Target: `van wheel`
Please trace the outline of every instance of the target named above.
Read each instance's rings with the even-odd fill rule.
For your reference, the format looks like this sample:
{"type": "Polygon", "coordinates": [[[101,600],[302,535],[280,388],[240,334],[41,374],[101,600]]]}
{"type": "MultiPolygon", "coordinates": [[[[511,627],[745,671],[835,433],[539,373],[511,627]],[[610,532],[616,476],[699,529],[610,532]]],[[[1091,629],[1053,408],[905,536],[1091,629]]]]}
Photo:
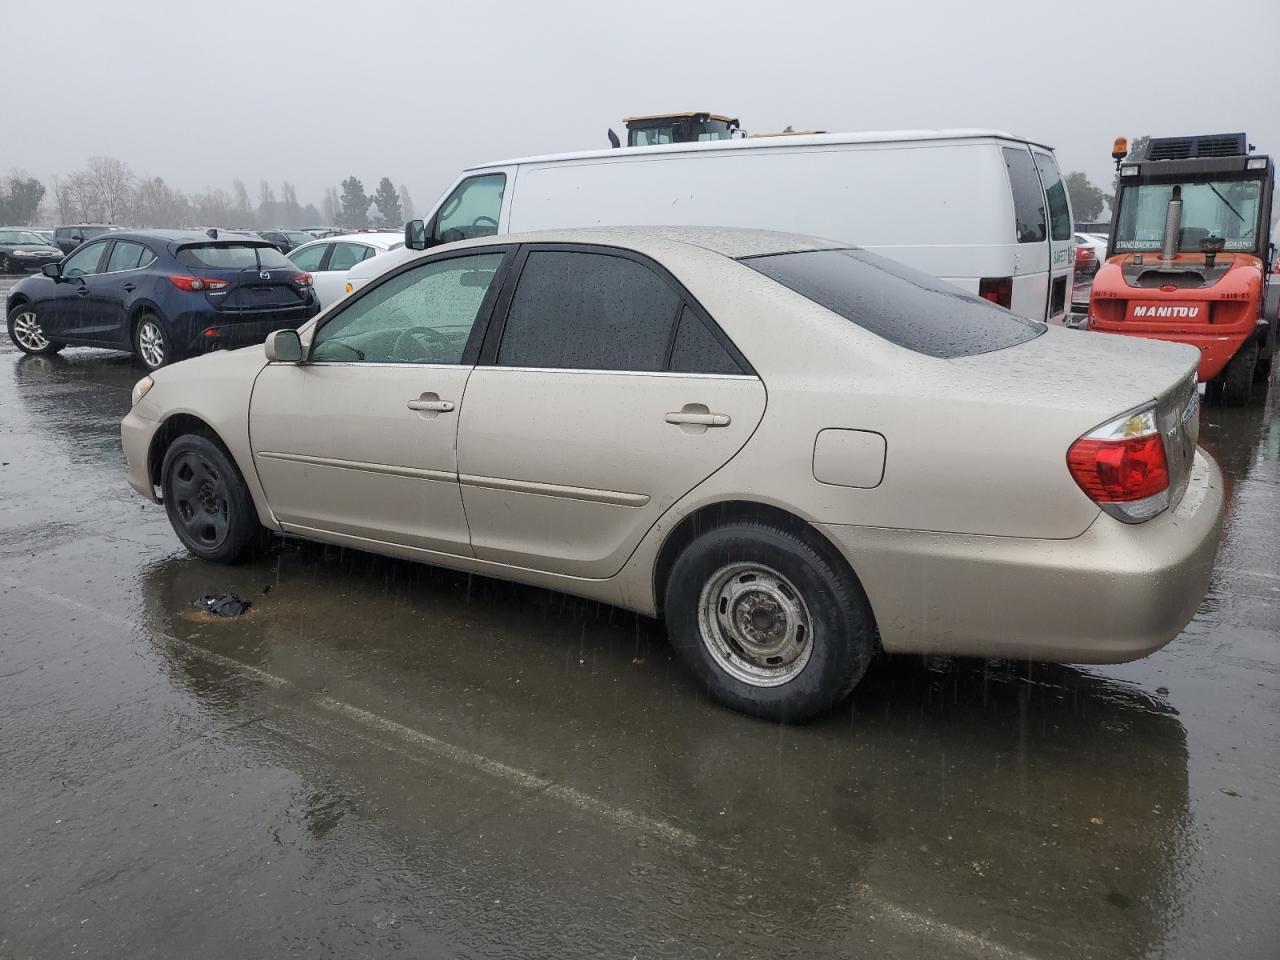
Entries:
{"type": "Polygon", "coordinates": [[[746,521],[710,530],[687,547],[674,564],[665,591],[665,615],[673,647],[713,697],[735,710],[777,721],[796,722],[828,709],[845,698],[863,675],[877,647],[877,635],[869,602],[857,581],[796,534],[764,522],[746,521]]]}
{"type": "Polygon", "coordinates": [[[204,436],[188,434],[179,437],[166,449],[161,468],[161,486],[164,505],[174,531],[191,553],[203,560],[232,564],[249,558],[267,538],[248,490],[238,469],[222,448],[204,436]]]}
{"type": "Polygon", "coordinates": [[[1228,363],[1221,375],[1221,401],[1229,405],[1238,406],[1248,404],[1252,398],[1255,370],[1258,360],[1259,346],[1257,340],[1252,340],[1242,346],[1228,363]]]}
{"type": "Polygon", "coordinates": [[[10,339],[22,352],[33,355],[49,355],[61,350],[65,345],[49,339],[45,334],[40,324],[38,316],[34,308],[27,304],[18,304],[8,312],[7,329],[10,339]]]}

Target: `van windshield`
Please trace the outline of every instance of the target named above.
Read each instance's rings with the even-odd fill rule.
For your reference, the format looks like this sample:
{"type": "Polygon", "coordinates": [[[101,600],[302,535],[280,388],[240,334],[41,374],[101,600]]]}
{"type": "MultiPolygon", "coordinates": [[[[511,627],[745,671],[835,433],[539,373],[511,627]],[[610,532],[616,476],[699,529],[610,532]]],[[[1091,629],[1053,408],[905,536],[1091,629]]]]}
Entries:
{"type": "Polygon", "coordinates": [[[947,359],[992,352],[1030,340],[1044,332],[1045,324],[1016,316],[1005,309],[916,270],[860,249],[836,249],[747,257],[739,261],[874,334],[904,348],[933,357],[947,359]]]}

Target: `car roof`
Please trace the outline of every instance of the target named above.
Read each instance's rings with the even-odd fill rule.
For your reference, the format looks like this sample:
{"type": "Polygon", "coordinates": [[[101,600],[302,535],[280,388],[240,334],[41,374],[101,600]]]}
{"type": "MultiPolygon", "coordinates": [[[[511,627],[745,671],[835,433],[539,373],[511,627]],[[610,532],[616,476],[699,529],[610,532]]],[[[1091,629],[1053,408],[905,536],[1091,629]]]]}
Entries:
{"type": "Polygon", "coordinates": [[[785,232],[747,228],[671,226],[622,226],[555,229],[484,237],[431,248],[423,253],[430,254],[446,249],[528,243],[570,243],[620,247],[657,256],[670,251],[672,243],[696,247],[734,259],[773,254],[849,248],[850,244],[835,240],[785,232]]]}
{"type": "Polygon", "coordinates": [[[299,246],[308,246],[316,243],[349,241],[362,242],[386,248],[403,240],[403,235],[398,232],[359,232],[361,233],[343,234],[314,239],[299,246]]]}
{"type": "Polygon", "coordinates": [[[523,157],[479,164],[466,168],[465,173],[520,164],[638,155],[651,157],[655,154],[731,150],[774,150],[805,146],[906,142],[999,139],[1053,148],[1000,130],[976,128],[955,129],[874,131],[851,133],[833,133],[752,139],[748,138],[668,144],[655,146],[610,148],[523,157]]]}

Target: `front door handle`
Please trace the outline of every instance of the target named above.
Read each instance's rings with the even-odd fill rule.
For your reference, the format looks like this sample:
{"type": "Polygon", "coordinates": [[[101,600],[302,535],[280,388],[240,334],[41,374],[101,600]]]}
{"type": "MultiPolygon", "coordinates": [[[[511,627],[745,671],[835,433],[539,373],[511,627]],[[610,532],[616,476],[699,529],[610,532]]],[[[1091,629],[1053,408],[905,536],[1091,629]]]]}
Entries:
{"type": "Polygon", "coordinates": [[[433,392],[425,392],[407,402],[408,409],[418,412],[425,419],[434,419],[441,413],[452,412],[455,408],[454,402],[440,399],[438,394],[433,392]]]}
{"type": "Polygon", "coordinates": [[[704,403],[687,403],[680,410],[666,413],[665,419],[667,423],[679,426],[682,432],[691,435],[703,434],[711,427],[728,427],[732,421],[729,415],[711,412],[704,403]]]}

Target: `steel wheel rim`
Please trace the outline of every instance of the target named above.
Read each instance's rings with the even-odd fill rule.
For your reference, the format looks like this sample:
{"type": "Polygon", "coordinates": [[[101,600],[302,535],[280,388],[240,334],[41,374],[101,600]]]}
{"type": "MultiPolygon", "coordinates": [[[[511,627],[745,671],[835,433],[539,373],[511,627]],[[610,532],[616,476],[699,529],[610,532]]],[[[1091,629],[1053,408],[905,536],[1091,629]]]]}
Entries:
{"type": "Polygon", "coordinates": [[[191,451],[180,454],[170,467],[169,495],[174,518],[191,540],[208,549],[217,549],[226,539],[230,524],[227,482],[215,464],[198,453],[191,451]]]}
{"type": "Polygon", "coordinates": [[[801,673],[808,664],[813,648],[812,619],[803,598],[791,582],[776,570],[759,563],[739,562],[722,567],[708,579],[701,592],[698,605],[699,630],[704,645],[719,667],[736,679],[756,687],[775,687],[789,682],[801,673]]]}
{"type": "Polygon", "coordinates": [[[151,367],[158,367],[163,363],[164,355],[164,339],[163,334],[155,323],[149,320],[143,322],[139,329],[139,351],[145,363],[151,367]]]}
{"type": "Polygon", "coordinates": [[[34,351],[40,351],[46,349],[50,342],[44,335],[35,313],[31,311],[25,311],[16,315],[13,327],[15,337],[21,346],[34,351]]]}

